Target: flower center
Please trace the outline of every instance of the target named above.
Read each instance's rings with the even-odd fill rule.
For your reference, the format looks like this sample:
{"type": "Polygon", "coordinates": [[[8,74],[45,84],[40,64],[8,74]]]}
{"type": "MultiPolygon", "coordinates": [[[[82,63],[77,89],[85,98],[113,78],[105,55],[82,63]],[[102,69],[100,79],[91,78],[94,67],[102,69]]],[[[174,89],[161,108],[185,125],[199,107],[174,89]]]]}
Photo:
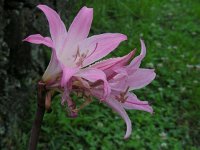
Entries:
{"type": "Polygon", "coordinates": [[[119,101],[121,103],[125,103],[128,97],[128,96],[125,95],[129,92],[128,91],[129,87],[127,87],[127,89],[123,92],[122,92],[118,95],[115,97],[117,101],[119,101]]]}
{"type": "Polygon", "coordinates": [[[78,68],[79,67],[83,67],[83,63],[85,59],[89,58],[96,50],[98,45],[98,44],[97,42],[94,49],[88,56],[89,50],[88,50],[84,53],[82,53],[81,55],[80,50],[78,46],[76,54],[72,57],[74,57],[74,61],[78,68]]]}
{"type": "Polygon", "coordinates": [[[79,111],[88,105],[92,102],[92,97],[90,93],[90,86],[87,81],[81,78],[77,78],[79,79],[75,81],[72,83],[72,91],[74,91],[74,92],[78,97],[79,98],[84,99],[84,101],[79,107],[78,109],[77,107],[72,110],[73,112],[78,113],[78,111],[79,111]]]}

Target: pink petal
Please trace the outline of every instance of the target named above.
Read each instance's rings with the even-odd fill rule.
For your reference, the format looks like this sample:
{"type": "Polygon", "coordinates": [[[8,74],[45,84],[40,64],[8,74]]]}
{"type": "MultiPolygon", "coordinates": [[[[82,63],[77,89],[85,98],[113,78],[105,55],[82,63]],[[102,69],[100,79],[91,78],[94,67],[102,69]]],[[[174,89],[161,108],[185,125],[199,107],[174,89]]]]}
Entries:
{"type": "Polygon", "coordinates": [[[61,72],[61,67],[56,56],[55,50],[52,51],[51,59],[47,68],[44,73],[42,77],[42,79],[44,82],[48,82],[49,84],[55,81],[58,76],[59,76],[62,71],[61,72]]]}
{"type": "Polygon", "coordinates": [[[126,109],[133,109],[140,110],[148,112],[153,113],[153,109],[152,108],[147,101],[140,101],[137,97],[137,96],[132,93],[128,93],[128,97],[125,103],[123,103],[123,107],[126,109]]]}
{"type": "Polygon", "coordinates": [[[77,68],[72,68],[62,65],[61,65],[63,73],[61,81],[61,85],[62,87],[66,87],[68,82],[73,75],[79,71],[79,69],[77,68]]]}
{"type": "Polygon", "coordinates": [[[141,69],[139,68],[134,74],[130,75],[129,76],[128,82],[129,84],[130,90],[138,89],[143,87],[147,85],[152,82],[152,81],[155,77],[156,75],[154,71],[154,69],[141,69]]]}
{"type": "Polygon", "coordinates": [[[112,75],[114,71],[112,71],[122,67],[123,66],[127,65],[128,61],[132,58],[135,52],[135,50],[134,50],[132,51],[128,54],[122,57],[112,58],[108,59],[98,62],[93,65],[89,66],[92,68],[100,69],[100,70],[104,71],[107,77],[111,75],[111,73],[112,75]]]}
{"type": "Polygon", "coordinates": [[[105,99],[110,93],[110,87],[106,79],[106,77],[104,73],[100,70],[92,68],[87,68],[89,69],[84,69],[79,71],[79,72],[74,75],[74,76],[83,78],[91,82],[96,83],[94,82],[101,80],[99,81],[103,81],[104,85],[104,96],[103,94],[102,99],[105,99]]]}
{"type": "Polygon", "coordinates": [[[93,9],[91,8],[83,7],[79,12],[73,21],[69,29],[68,34],[69,39],[72,43],[76,43],[86,38],[87,38],[87,37],[89,33],[93,17],[93,9]]]}
{"type": "Polygon", "coordinates": [[[109,79],[109,84],[112,90],[119,91],[121,92],[126,90],[128,87],[128,75],[126,71],[126,70],[121,69],[121,72],[117,74],[110,80],[109,79]]]}
{"type": "Polygon", "coordinates": [[[44,12],[44,13],[47,18],[49,25],[51,35],[52,41],[53,39],[54,46],[56,50],[60,49],[64,41],[65,37],[67,33],[65,26],[60,17],[57,13],[56,11],[55,11],[49,7],[45,5],[38,5],[37,7],[44,12]]]}
{"type": "Polygon", "coordinates": [[[141,51],[140,55],[134,58],[128,66],[128,69],[130,74],[135,71],[135,69],[139,68],[140,65],[143,58],[145,57],[146,53],[146,48],[143,40],[140,40],[141,44],[141,51]]]}
{"type": "Polygon", "coordinates": [[[23,41],[25,41],[36,44],[43,44],[51,48],[53,48],[53,44],[52,40],[48,37],[44,37],[39,34],[33,34],[35,35],[31,35],[24,39],[23,41]]]}
{"type": "Polygon", "coordinates": [[[119,102],[111,98],[112,99],[109,99],[103,102],[105,103],[115,111],[123,118],[125,122],[127,127],[125,137],[124,135],[124,139],[126,139],[131,135],[132,129],[131,121],[128,116],[126,112],[119,102]]]}
{"type": "Polygon", "coordinates": [[[88,36],[92,21],[93,17],[93,9],[91,8],[83,7],[79,12],[72,23],[69,29],[67,37],[64,42],[64,44],[62,48],[62,53],[60,53],[59,57],[63,64],[67,65],[65,66],[75,67],[76,65],[74,56],[76,55],[79,47],[78,48],[78,43],[83,40],[88,36]]]}
{"type": "Polygon", "coordinates": [[[127,38],[125,35],[117,33],[106,33],[104,34],[96,35],[88,38],[82,41],[79,46],[81,55],[82,54],[87,54],[87,56],[83,63],[83,66],[86,66],[104,57],[116,48],[120,43],[121,42],[127,39],[127,38]]]}
{"type": "Polygon", "coordinates": [[[70,117],[74,118],[78,116],[77,112],[75,112],[72,110],[76,108],[76,106],[72,99],[70,98],[69,93],[69,88],[68,90],[65,86],[64,91],[62,95],[62,102],[61,102],[63,106],[66,102],[67,104],[69,113],[69,117],[70,117]]]}
{"type": "Polygon", "coordinates": [[[104,95],[104,87],[101,85],[95,88],[93,88],[90,90],[93,96],[100,100],[102,100],[102,95],[104,95]]]}

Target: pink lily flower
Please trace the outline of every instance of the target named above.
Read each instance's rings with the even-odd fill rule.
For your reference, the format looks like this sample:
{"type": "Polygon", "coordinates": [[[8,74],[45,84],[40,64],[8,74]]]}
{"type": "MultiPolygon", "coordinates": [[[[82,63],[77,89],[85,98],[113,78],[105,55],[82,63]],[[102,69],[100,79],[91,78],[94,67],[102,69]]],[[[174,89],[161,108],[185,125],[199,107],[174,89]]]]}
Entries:
{"type": "MultiPolygon", "coordinates": [[[[51,37],[43,37],[42,35],[38,34],[31,35],[23,40],[35,44],[42,44],[47,46],[52,49],[52,54],[50,62],[47,68],[42,77],[42,81],[46,83],[48,89],[53,90],[57,89],[63,93],[62,99],[64,104],[66,101],[68,105],[71,109],[70,114],[72,116],[76,116],[76,112],[71,111],[75,109],[75,105],[69,96],[70,92],[73,92],[73,87],[83,90],[88,87],[85,87],[88,83],[93,84],[97,82],[103,83],[104,91],[100,99],[105,99],[110,93],[110,87],[107,81],[105,73],[102,70],[94,68],[85,68],[89,65],[105,56],[115,49],[121,42],[127,39],[125,35],[117,33],[106,33],[89,37],[88,36],[92,21],[93,17],[93,9],[91,8],[83,7],[79,12],[73,21],[67,33],[66,28],[59,15],[52,9],[45,5],[38,5],[37,7],[44,13],[47,18],[49,25],[50,33],[51,37]]],[[[83,93],[88,98],[89,93],[83,93]]]]}
{"type": "Polygon", "coordinates": [[[64,24],[57,13],[46,5],[38,5],[38,8],[42,10],[46,16],[48,21],[51,35],[51,37],[44,37],[39,34],[32,35],[23,40],[25,41],[37,44],[43,44],[51,48],[52,48],[52,54],[50,62],[42,78],[43,82],[46,82],[46,87],[50,90],[47,94],[47,102],[51,97],[52,91],[57,90],[61,91],[63,94],[62,99],[62,103],[67,103],[69,110],[70,116],[74,117],[77,116],[77,112],[92,101],[92,97],[96,97],[119,113],[120,116],[125,120],[127,127],[126,133],[124,138],[129,138],[132,129],[131,122],[125,110],[126,109],[134,109],[143,110],[151,113],[153,112],[152,108],[147,101],[140,101],[134,94],[129,91],[141,88],[147,85],[155,78],[155,70],[139,68],[142,60],[146,54],[146,49],[142,40],[141,42],[142,50],[140,55],[133,59],[130,64],[128,64],[129,60],[134,56],[134,51],[123,57],[113,58],[96,63],[90,67],[89,65],[105,56],[115,49],[120,43],[122,41],[126,40],[126,36],[118,33],[107,33],[93,36],[88,38],[88,36],[92,20],[93,12],[92,8],[83,7],[77,15],[69,28],[68,33],[64,24]],[[87,100],[77,109],[75,104],[69,95],[75,93],[87,100]]]}
{"type": "MultiPolygon", "coordinates": [[[[111,88],[111,92],[110,94],[104,102],[106,104],[118,113],[124,120],[126,124],[127,128],[124,138],[127,139],[131,134],[132,129],[131,122],[125,110],[126,109],[131,109],[142,110],[150,113],[154,113],[152,108],[147,101],[140,101],[135,94],[131,93],[130,91],[137,89],[139,89],[147,85],[152,82],[156,75],[154,71],[154,69],[147,69],[139,68],[140,65],[143,58],[145,57],[146,53],[146,48],[144,43],[141,39],[141,51],[140,55],[135,58],[128,64],[130,57],[126,57],[129,56],[133,56],[134,52],[133,50],[131,53],[124,57],[114,58],[102,61],[95,64],[90,67],[100,69],[105,72],[109,84],[111,88]]],[[[92,89],[92,93],[97,97],[101,96],[103,89],[101,84],[97,89],[92,89]]]]}

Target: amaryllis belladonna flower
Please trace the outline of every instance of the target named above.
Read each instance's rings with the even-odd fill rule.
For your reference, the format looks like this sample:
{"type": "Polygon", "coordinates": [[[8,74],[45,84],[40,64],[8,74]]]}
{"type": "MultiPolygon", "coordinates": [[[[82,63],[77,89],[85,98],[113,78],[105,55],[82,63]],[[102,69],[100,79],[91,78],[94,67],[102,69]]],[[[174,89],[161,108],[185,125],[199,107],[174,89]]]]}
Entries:
{"type": "Polygon", "coordinates": [[[83,7],[75,18],[67,33],[64,25],[59,16],[55,11],[44,5],[37,6],[43,11],[47,18],[49,23],[51,38],[42,36],[38,34],[27,37],[25,41],[38,44],[43,44],[51,48],[52,48],[52,55],[51,60],[42,78],[42,79],[46,84],[50,91],[47,95],[47,99],[50,99],[50,95],[52,91],[57,90],[61,91],[63,93],[62,102],[68,104],[70,115],[73,117],[77,115],[78,111],[90,103],[95,96],[97,98],[102,102],[106,104],[116,111],[125,120],[127,127],[125,138],[129,137],[131,133],[131,121],[126,113],[125,109],[132,109],[143,110],[152,113],[152,109],[149,105],[147,101],[141,101],[132,93],[129,91],[136,89],[142,88],[151,82],[155,77],[154,70],[139,68],[140,64],[146,53],[146,49],[142,40],[141,43],[141,48],[142,46],[141,54],[135,58],[130,62],[133,57],[135,50],[123,57],[113,58],[98,62],[90,66],[89,65],[105,56],[117,47],[121,41],[126,40],[126,36],[118,33],[108,33],[97,35],[87,38],[92,21],[93,11],[91,8],[83,7]],[[76,106],[74,101],[70,96],[72,93],[85,99],[85,101],[78,109],[76,106]]]}
{"type": "Polygon", "coordinates": [[[102,70],[94,68],[85,68],[89,65],[105,56],[115,49],[121,42],[127,39],[125,35],[117,33],[106,33],[89,37],[88,36],[92,21],[93,17],[93,9],[91,8],[83,7],[79,12],[73,21],[67,33],[67,31],[64,24],[57,13],[53,10],[47,6],[43,5],[36,6],[41,10],[42,10],[47,18],[49,25],[51,37],[44,37],[39,34],[31,35],[23,40],[32,43],[39,44],[43,44],[51,48],[52,48],[52,54],[50,62],[42,78],[43,82],[45,82],[47,88],[51,89],[47,96],[48,100],[52,91],[56,89],[63,93],[62,99],[64,104],[66,101],[70,109],[70,113],[71,117],[76,116],[76,112],[71,111],[75,109],[75,105],[69,95],[72,90],[72,87],[76,87],[77,92],[82,84],[81,80],[86,80],[91,83],[99,82],[103,83],[104,87],[104,92],[100,99],[104,99],[110,94],[110,88],[106,79],[106,76],[102,70]]]}
{"type": "MultiPolygon", "coordinates": [[[[154,69],[149,69],[139,68],[140,65],[143,58],[145,57],[146,53],[146,48],[143,41],[141,39],[141,51],[140,55],[135,58],[128,65],[128,62],[132,59],[129,59],[133,56],[134,52],[134,51],[123,57],[115,58],[113,58],[99,62],[91,66],[93,68],[101,69],[106,74],[108,82],[111,88],[111,92],[107,99],[103,101],[106,104],[118,113],[124,120],[126,122],[127,128],[126,134],[124,138],[128,138],[130,135],[132,130],[131,123],[131,122],[125,110],[126,109],[133,109],[146,111],[152,113],[153,111],[152,107],[150,106],[149,105],[147,101],[140,101],[135,94],[131,93],[132,90],[141,88],[147,85],[152,82],[156,75],[154,71],[154,69]]],[[[95,88],[91,89],[91,93],[96,97],[100,97],[103,92],[103,88],[101,84],[95,88]]]]}

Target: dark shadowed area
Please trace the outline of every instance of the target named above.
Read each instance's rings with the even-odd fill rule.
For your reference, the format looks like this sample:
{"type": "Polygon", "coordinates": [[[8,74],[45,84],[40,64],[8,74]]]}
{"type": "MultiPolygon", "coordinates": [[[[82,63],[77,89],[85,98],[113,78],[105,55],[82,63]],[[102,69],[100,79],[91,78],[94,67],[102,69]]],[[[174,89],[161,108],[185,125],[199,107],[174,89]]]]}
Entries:
{"type": "Polygon", "coordinates": [[[200,36],[200,4],[199,0],[171,0],[167,1],[157,0],[152,1],[142,0],[41,0],[8,0],[0,0],[0,149],[5,150],[23,150],[27,149],[32,123],[36,109],[36,86],[49,62],[51,50],[44,46],[39,46],[23,42],[22,41],[27,35],[39,33],[43,35],[49,36],[49,30],[47,21],[42,12],[35,7],[39,4],[46,4],[58,12],[68,28],[73,19],[82,6],[85,6],[94,8],[94,18],[91,30],[90,35],[98,34],[106,32],[116,32],[128,35],[128,41],[123,42],[117,49],[107,57],[123,56],[135,48],[139,49],[135,55],[139,55],[140,50],[139,38],[144,39],[147,47],[147,55],[142,64],[143,68],[155,68],[157,75],[156,79],[148,86],[142,89],[134,91],[141,100],[148,100],[154,109],[155,114],[151,115],[145,112],[133,110],[127,111],[132,121],[133,132],[129,140],[123,140],[125,129],[125,125],[122,119],[115,113],[111,109],[96,101],[80,111],[78,118],[72,119],[66,116],[66,108],[61,105],[60,100],[60,95],[55,96],[53,100],[51,113],[45,114],[39,140],[38,149],[63,150],[73,149],[76,150],[88,149],[92,150],[99,149],[105,150],[116,149],[120,149],[124,150],[131,149],[151,150],[160,149],[173,149],[177,150],[184,149],[195,150],[200,149],[200,103],[199,99],[200,95],[200,46],[199,42],[200,36]]]}

